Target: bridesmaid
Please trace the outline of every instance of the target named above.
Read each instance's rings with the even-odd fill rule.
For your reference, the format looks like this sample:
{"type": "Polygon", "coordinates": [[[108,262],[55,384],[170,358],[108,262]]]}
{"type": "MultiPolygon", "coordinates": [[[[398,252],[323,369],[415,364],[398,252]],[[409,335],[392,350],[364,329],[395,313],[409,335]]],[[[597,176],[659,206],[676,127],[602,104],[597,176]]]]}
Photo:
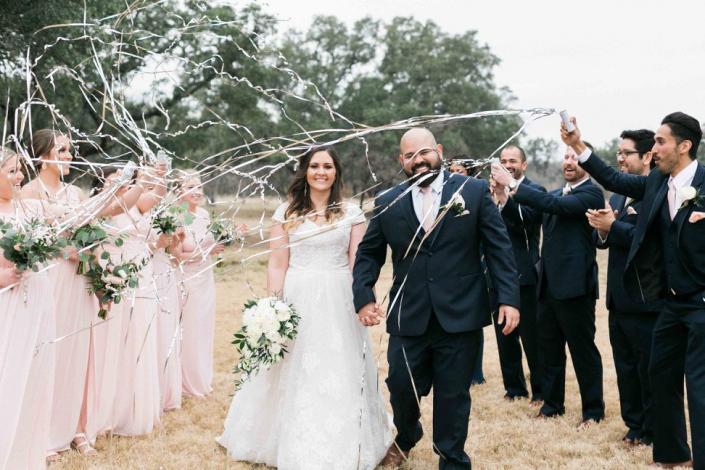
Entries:
{"type": "Polygon", "coordinates": [[[183,228],[179,228],[172,238],[170,246],[154,250],[153,266],[158,303],[158,317],[157,321],[159,381],[160,385],[161,405],[163,412],[181,408],[182,398],[181,355],[181,278],[178,263],[178,257],[185,232],[183,228]]]}
{"type": "MultiPolygon", "coordinates": [[[[48,271],[17,273],[14,264],[3,258],[0,252],[0,341],[0,404],[0,469],[45,469],[45,457],[49,442],[49,432],[53,387],[53,381],[46,379],[54,376],[54,347],[48,345],[37,347],[55,338],[54,321],[54,304],[48,271]]],[[[9,150],[0,147],[0,219],[5,222],[21,221],[40,214],[39,207],[34,201],[19,201],[20,184],[24,177],[21,170],[19,157],[9,150]]]]}
{"type": "MultiPolygon", "coordinates": [[[[94,383],[95,392],[88,395],[86,409],[86,435],[93,444],[99,435],[112,434],[115,428],[115,417],[119,383],[122,394],[125,390],[119,365],[125,344],[123,330],[123,318],[130,315],[134,294],[126,293],[121,303],[111,305],[105,321],[98,321],[92,330],[92,341],[94,349],[94,355],[89,372],[90,382],[94,383]]],[[[106,229],[110,236],[125,235],[119,227],[120,223],[129,228],[133,226],[131,217],[123,212],[127,209],[133,214],[140,211],[133,206],[135,202],[145,204],[144,194],[146,185],[144,178],[137,178],[132,188],[122,187],[115,192],[116,199],[129,202],[121,204],[119,211],[112,212],[116,215],[106,223],[106,229]],[[139,199],[133,196],[127,197],[127,195],[138,194],[139,199]]],[[[111,189],[123,172],[115,167],[104,167],[96,171],[100,175],[94,179],[92,189],[100,197],[111,189]]],[[[119,264],[124,257],[123,247],[105,243],[104,250],[111,254],[111,261],[119,264]]],[[[134,375],[134,370],[127,375],[131,379],[134,375]]],[[[147,194],[147,201],[153,196],[147,194]]],[[[137,251],[141,250],[137,241],[137,251]]]]}
{"type": "Polygon", "coordinates": [[[172,241],[165,235],[157,237],[151,226],[150,211],[163,197],[166,192],[164,179],[166,167],[161,163],[153,172],[140,171],[137,183],[153,188],[141,196],[136,206],[125,213],[114,217],[109,224],[115,232],[124,236],[125,240],[118,253],[111,253],[116,262],[132,261],[145,264],[139,274],[139,287],[126,293],[121,303],[112,307],[121,310],[121,332],[118,365],[119,388],[115,400],[113,434],[128,436],[147,434],[160,424],[161,406],[157,357],[157,326],[158,306],[153,271],[152,250],[167,246],[172,241]]]}
{"type": "MultiPolygon", "coordinates": [[[[66,338],[54,345],[56,365],[54,380],[54,391],[48,457],[50,461],[56,460],[59,453],[72,448],[85,455],[96,455],[85,434],[85,418],[80,420],[82,409],[87,403],[87,394],[94,391],[95,385],[89,372],[89,362],[94,363],[91,337],[91,325],[99,320],[97,314],[99,307],[97,298],[89,293],[86,278],[77,273],[77,254],[75,249],[67,249],[69,258],[56,260],[56,265],[49,270],[56,310],[56,336],[66,338]]],[[[44,208],[53,212],[75,214],[86,208],[87,197],[80,188],[64,181],[70,170],[69,164],[73,159],[69,137],[51,129],[42,129],[33,133],[30,150],[34,160],[40,164],[38,176],[22,188],[22,198],[39,200],[44,208]]],[[[119,210],[119,204],[107,203],[97,212],[96,217],[119,210]]],[[[132,206],[139,195],[133,192],[132,206]]]]}
{"type": "Polygon", "coordinates": [[[195,216],[193,222],[185,228],[185,237],[182,243],[180,256],[182,267],[183,285],[182,320],[182,377],[184,394],[196,397],[204,397],[212,391],[213,367],[213,351],[215,320],[215,279],[210,255],[216,255],[223,252],[224,247],[220,244],[215,244],[214,238],[209,231],[210,219],[208,212],[199,206],[203,200],[202,183],[196,172],[187,172],[181,179],[178,187],[179,203],[186,204],[189,212],[195,216]]]}

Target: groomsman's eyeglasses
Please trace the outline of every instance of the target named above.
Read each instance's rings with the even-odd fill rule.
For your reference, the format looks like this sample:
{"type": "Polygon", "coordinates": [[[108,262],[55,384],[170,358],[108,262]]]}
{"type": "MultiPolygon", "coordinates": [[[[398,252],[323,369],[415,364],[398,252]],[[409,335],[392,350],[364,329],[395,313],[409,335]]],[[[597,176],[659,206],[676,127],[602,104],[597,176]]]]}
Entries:
{"type": "Polygon", "coordinates": [[[636,150],[620,150],[616,152],[616,156],[619,157],[623,157],[625,158],[633,154],[637,154],[640,153],[636,150]]]}
{"type": "Polygon", "coordinates": [[[434,153],[438,156],[438,152],[436,149],[430,148],[424,148],[420,149],[414,153],[410,152],[403,155],[403,158],[408,161],[413,159],[418,155],[419,155],[423,158],[430,156],[433,152],[434,153]]]}

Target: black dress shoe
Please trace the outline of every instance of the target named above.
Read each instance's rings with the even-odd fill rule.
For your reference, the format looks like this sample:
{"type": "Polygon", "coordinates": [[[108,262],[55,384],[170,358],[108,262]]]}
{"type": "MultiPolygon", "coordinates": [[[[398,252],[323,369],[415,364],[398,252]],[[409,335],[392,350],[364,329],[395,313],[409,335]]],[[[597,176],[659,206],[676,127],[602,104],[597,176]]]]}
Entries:
{"type": "Polygon", "coordinates": [[[647,433],[643,433],[637,438],[636,443],[637,445],[652,446],[653,444],[653,436],[647,433]]]}
{"type": "Polygon", "coordinates": [[[622,439],[623,442],[629,445],[635,445],[639,442],[637,442],[640,437],[640,432],[630,429],[627,433],[622,439]]]}

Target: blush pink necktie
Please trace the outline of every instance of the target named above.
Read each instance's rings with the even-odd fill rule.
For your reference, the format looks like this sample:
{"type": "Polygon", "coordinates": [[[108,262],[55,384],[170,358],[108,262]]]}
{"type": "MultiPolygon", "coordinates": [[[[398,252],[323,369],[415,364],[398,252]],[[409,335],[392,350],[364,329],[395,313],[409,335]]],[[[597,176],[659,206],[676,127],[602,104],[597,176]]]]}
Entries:
{"type": "Polygon", "coordinates": [[[668,180],[668,189],[667,198],[669,206],[669,212],[671,220],[673,220],[677,211],[675,207],[675,203],[676,193],[675,186],[672,180],[668,180]]]}
{"type": "Polygon", "coordinates": [[[434,196],[433,192],[430,187],[419,188],[423,196],[423,220],[422,224],[424,229],[427,233],[431,230],[434,222],[434,218],[431,213],[434,205],[434,196]]]}

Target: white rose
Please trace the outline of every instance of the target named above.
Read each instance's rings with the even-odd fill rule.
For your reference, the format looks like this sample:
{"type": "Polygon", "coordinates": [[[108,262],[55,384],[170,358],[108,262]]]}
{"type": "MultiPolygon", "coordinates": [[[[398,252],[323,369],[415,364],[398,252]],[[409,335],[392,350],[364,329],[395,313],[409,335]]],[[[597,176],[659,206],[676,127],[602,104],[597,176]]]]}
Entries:
{"type": "Polygon", "coordinates": [[[691,186],[687,186],[687,187],[682,188],[678,191],[683,202],[689,201],[695,198],[697,194],[697,192],[695,188],[691,186]]]}
{"type": "Polygon", "coordinates": [[[458,193],[455,193],[452,197],[449,205],[451,206],[455,206],[459,209],[461,210],[465,208],[465,201],[463,197],[458,193]]]}
{"type": "Polygon", "coordinates": [[[276,356],[276,355],[280,354],[281,350],[281,346],[279,344],[275,343],[271,346],[270,350],[272,354],[272,355],[276,356]]]}
{"type": "Polygon", "coordinates": [[[253,324],[247,328],[246,333],[248,340],[249,344],[253,344],[252,342],[253,340],[255,345],[257,341],[258,341],[262,334],[262,329],[259,325],[255,324],[253,324]]]}
{"type": "Polygon", "coordinates": [[[278,309],[277,309],[276,313],[276,317],[279,322],[284,322],[290,319],[290,312],[288,307],[282,310],[278,309]]]}
{"type": "Polygon", "coordinates": [[[262,326],[263,333],[268,336],[278,332],[280,327],[280,323],[273,317],[264,319],[262,326]]]}
{"type": "Polygon", "coordinates": [[[250,308],[246,310],[245,310],[243,314],[243,325],[246,326],[252,325],[254,322],[256,317],[256,313],[254,308],[250,308]]]}
{"type": "Polygon", "coordinates": [[[265,335],[271,342],[276,344],[280,344],[283,342],[282,339],[281,335],[276,331],[268,331],[265,335]]]}

